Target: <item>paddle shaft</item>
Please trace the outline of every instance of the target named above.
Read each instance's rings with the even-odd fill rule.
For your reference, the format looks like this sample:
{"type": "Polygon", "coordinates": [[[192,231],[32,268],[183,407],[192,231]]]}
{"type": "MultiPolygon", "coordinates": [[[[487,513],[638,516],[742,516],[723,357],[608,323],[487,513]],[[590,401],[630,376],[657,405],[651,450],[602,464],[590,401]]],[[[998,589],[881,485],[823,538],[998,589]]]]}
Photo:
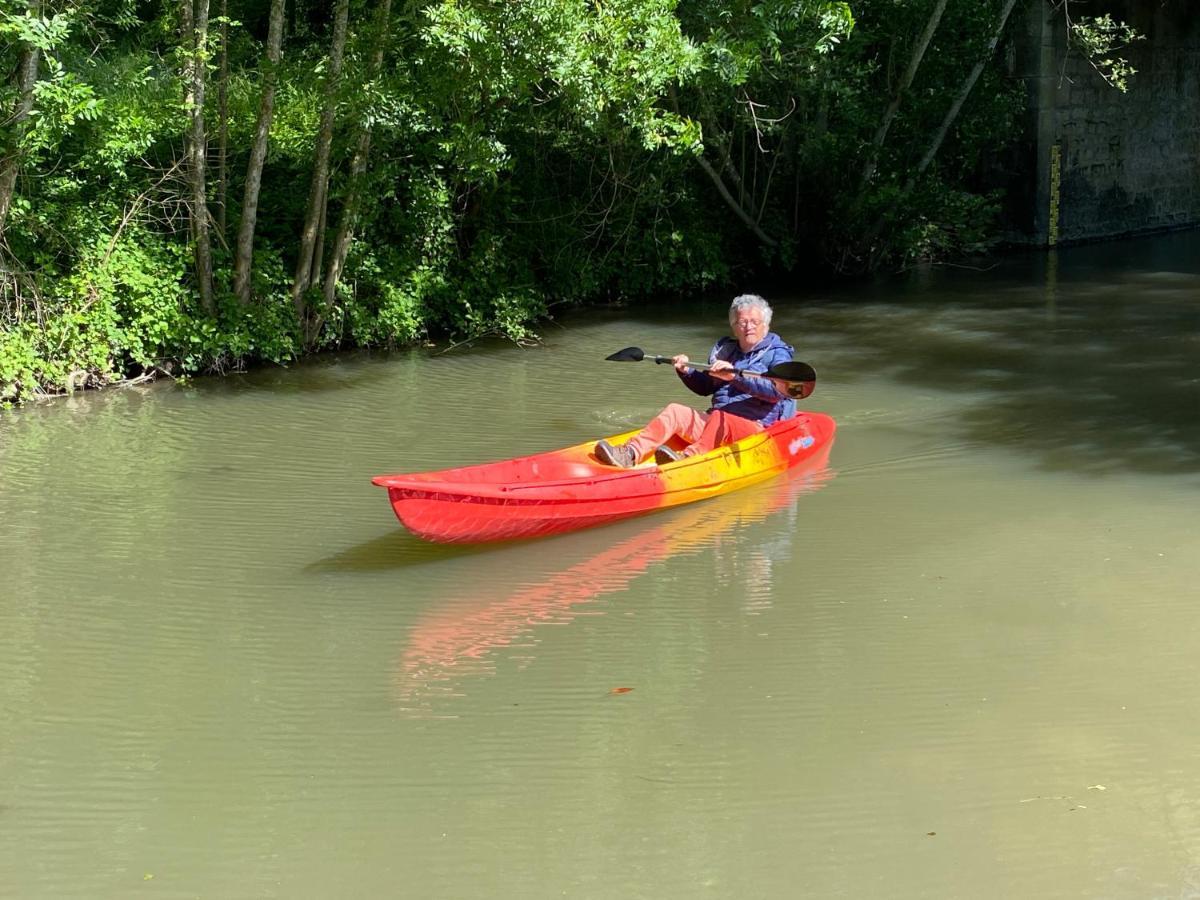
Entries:
{"type": "MultiPolygon", "coordinates": [[[[738,376],[744,377],[748,375],[753,377],[770,378],[771,376],[765,373],[759,372],[751,372],[745,369],[731,368],[729,371],[738,376]]],[[[712,367],[710,364],[698,363],[690,361],[685,366],[700,371],[710,371],[712,367]]],[[[655,355],[646,357],[652,359],[657,364],[670,364],[673,362],[672,358],[655,355]]]]}
{"type": "MultiPolygon", "coordinates": [[[[764,372],[757,372],[731,367],[728,371],[737,376],[744,377],[748,376],[767,379],[786,384],[784,392],[793,399],[805,399],[810,395],[815,384],[816,374],[812,367],[806,363],[795,361],[790,361],[777,364],[764,372]]],[[[658,364],[673,363],[673,358],[652,354],[646,354],[640,347],[627,347],[605,358],[610,361],[634,361],[651,360],[658,364]]],[[[696,371],[711,372],[714,366],[708,364],[689,362],[685,364],[696,371]]]]}

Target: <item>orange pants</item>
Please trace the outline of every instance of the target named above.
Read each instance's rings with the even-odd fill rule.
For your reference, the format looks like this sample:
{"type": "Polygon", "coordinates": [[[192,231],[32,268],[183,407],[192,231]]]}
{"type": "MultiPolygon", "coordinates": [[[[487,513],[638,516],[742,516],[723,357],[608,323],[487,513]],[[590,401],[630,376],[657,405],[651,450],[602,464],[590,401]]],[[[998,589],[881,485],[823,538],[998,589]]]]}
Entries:
{"type": "Polygon", "coordinates": [[[626,444],[633,448],[639,462],[651,455],[656,448],[668,442],[670,438],[677,435],[690,445],[683,451],[682,456],[691,456],[705,453],[763,430],[761,423],[719,411],[700,412],[684,405],[672,403],[665,408],[626,444]]]}

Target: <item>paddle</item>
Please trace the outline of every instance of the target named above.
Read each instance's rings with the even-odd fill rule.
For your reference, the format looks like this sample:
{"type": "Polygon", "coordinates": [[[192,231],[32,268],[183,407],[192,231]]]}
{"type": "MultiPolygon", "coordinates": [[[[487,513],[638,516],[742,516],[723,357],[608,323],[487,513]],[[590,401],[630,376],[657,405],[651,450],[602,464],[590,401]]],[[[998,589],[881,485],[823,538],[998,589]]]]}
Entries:
{"type": "MultiPolygon", "coordinates": [[[[805,399],[811,394],[815,386],[816,373],[812,366],[800,361],[790,361],[774,365],[764,373],[752,372],[742,369],[731,369],[736,375],[775,379],[786,384],[785,391],[793,399],[805,399]]],[[[610,361],[642,361],[649,358],[657,364],[672,363],[672,358],[655,355],[648,355],[639,347],[627,347],[606,357],[610,361]]],[[[710,371],[711,365],[688,361],[687,366],[700,371],[710,371]]]]}

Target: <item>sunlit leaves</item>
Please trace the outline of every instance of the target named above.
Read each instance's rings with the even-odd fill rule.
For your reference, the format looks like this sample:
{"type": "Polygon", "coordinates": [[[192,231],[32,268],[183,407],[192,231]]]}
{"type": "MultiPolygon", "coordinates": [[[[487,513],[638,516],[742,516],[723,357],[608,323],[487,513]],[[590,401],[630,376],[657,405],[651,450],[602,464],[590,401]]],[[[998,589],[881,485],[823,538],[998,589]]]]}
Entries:
{"type": "Polygon", "coordinates": [[[1068,18],[1069,32],[1072,45],[1082,53],[1096,70],[1110,85],[1123,92],[1128,90],[1128,81],[1137,71],[1120,52],[1137,41],[1144,40],[1145,36],[1127,23],[1115,20],[1107,13],[1100,16],[1084,16],[1075,21],[1068,18]]]}
{"type": "MultiPolygon", "coordinates": [[[[603,135],[618,126],[639,134],[648,148],[672,144],[685,127],[660,104],[667,86],[686,80],[702,62],[697,47],[681,33],[672,2],[665,0],[614,0],[596,4],[558,0],[532,0],[518,4],[443,2],[428,7],[422,37],[429,51],[419,61],[445,114],[470,121],[473,129],[488,128],[497,136],[520,121],[534,123],[553,112],[561,126],[587,130],[603,135]]],[[[505,154],[493,154],[495,172],[504,167],[505,154]]],[[[477,147],[480,141],[463,129],[458,133],[477,147]]],[[[477,163],[483,158],[473,152],[469,157],[477,163]]]]}
{"type": "Polygon", "coordinates": [[[23,10],[19,12],[7,11],[0,18],[0,35],[10,40],[16,40],[35,47],[45,53],[51,52],[68,38],[75,19],[75,10],[56,13],[48,17],[33,15],[23,10]]]}

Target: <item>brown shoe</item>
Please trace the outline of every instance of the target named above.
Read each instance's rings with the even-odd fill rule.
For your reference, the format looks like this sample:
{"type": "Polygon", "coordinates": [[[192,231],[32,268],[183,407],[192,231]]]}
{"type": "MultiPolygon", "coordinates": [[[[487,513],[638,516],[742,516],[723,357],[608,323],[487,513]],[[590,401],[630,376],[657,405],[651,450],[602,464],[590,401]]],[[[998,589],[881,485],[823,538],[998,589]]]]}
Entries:
{"type": "Polygon", "coordinates": [[[656,464],[660,466],[675,462],[683,458],[681,454],[666,446],[660,446],[655,453],[655,458],[656,464]]]}
{"type": "Polygon", "coordinates": [[[596,445],[594,451],[597,458],[602,462],[608,465],[623,468],[631,468],[637,464],[633,449],[626,444],[614,446],[606,440],[599,440],[596,445]]]}

